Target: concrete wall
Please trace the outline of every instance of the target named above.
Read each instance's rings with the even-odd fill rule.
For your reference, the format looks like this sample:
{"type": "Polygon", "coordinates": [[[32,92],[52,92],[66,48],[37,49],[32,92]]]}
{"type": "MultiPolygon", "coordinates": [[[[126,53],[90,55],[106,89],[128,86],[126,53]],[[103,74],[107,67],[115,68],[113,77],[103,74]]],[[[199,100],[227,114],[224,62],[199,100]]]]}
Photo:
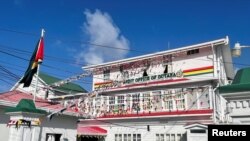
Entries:
{"type": "Polygon", "coordinates": [[[133,141],[133,135],[136,134],[140,134],[141,136],[141,141],[156,141],[156,135],[158,134],[163,135],[163,138],[167,138],[168,135],[177,137],[178,134],[184,136],[185,136],[186,131],[183,126],[184,125],[175,125],[165,124],[167,125],[161,124],[163,125],[158,125],[150,126],[150,131],[147,130],[147,126],[138,126],[124,127],[106,127],[106,130],[107,128],[109,133],[107,136],[105,141],[114,141],[115,139],[115,135],[118,134],[118,135],[121,134],[122,136],[122,138],[124,138],[124,134],[127,134],[128,136],[130,133],[133,141]]]}
{"type": "Polygon", "coordinates": [[[186,141],[186,129],[184,128],[185,124],[176,122],[174,121],[167,122],[167,119],[163,120],[163,119],[159,120],[155,118],[156,119],[133,119],[127,120],[121,121],[123,120],[111,121],[102,121],[84,122],[83,126],[98,126],[106,130],[107,130],[107,136],[105,137],[105,141],[115,141],[115,139],[121,140],[115,137],[120,135],[123,141],[125,136],[131,136],[131,141],[133,141],[133,136],[136,135],[140,134],[141,141],[157,141],[157,135],[162,136],[166,140],[167,136],[175,137],[176,139],[175,141],[182,141],[186,141]],[[177,140],[177,136],[181,139],[177,140]],[[148,127],[149,124],[149,129],[148,127]]]}
{"type": "Polygon", "coordinates": [[[46,120],[42,121],[41,129],[41,133],[40,136],[41,140],[39,141],[45,141],[47,132],[48,133],[51,134],[62,134],[62,137],[68,139],[68,141],[76,141],[76,137],[77,131],[76,132],[77,119],[76,117],[64,116],[54,116],[51,121],[46,120]]]}
{"type": "MultiPolygon", "coordinates": [[[[76,137],[77,131],[76,132],[77,118],[75,117],[60,115],[62,116],[57,116],[53,117],[51,121],[48,121],[44,116],[41,121],[42,122],[40,130],[40,140],[38,141],[45,141],[46,137],[46,133],[57,134],[62,134],[62,137],[68,139],[68,141],[76,141],[76,137]]],[[[9,115],[6,115],[4,112],[5,107],[1,106],[0,109],[0,140],[3,141],[8,141],[9,139],[10,129],[11,128],[6,126],[10,119],[9,115]]]]}
{"type": "Polygon", "coordinates": [[[235,124],[250,124],[250,99],[242,99],[238,98],[240,99],[234,100],[229,101],[229,106],[231,109],[230,115],[232,118],[232,122],[235,124]]]}
{"type": "MultiPolygon", "coordinates": [[[[187,137],[186,135],[186,131],[185,127],[188,122],[191,123],[199,122],[200,123],[205,123],[207,119],[211,121],[210,116],[198,117],[192,116],[194,117],[184,117],[178,116],[176,117],[159,117],[143,118],[125,119],[127,118],[121,119],[112,119],[86,120],[82,120],[79,124],[79,126],[97,126],[107,130],[107,136],[105,137],[105,141],[115,141],[116,135],[118,136],[120,135],[123,140],[125,136],[131,135],[131,137],[134,135],[140,134],[141,140],[142,141],[158,141],[157,135],[158,136],[162,136],[166,141],[168,136],[176,139],[173,141],[186,141],[187,137]],[[149,129],[148,127],[149,124],[149,129]]],[[[131,138],[131,141],[134,139],[132,138],[131,138]]]]}

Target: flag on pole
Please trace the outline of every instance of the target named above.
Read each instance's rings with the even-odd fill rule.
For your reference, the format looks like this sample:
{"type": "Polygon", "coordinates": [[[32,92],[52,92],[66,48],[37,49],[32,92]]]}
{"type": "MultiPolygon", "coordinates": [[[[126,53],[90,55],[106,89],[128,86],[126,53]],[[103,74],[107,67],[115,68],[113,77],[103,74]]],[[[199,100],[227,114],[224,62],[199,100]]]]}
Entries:
{"type": "Polygon", "coordinates": [[[40,63],[42,63],[44,56],[44,44],[43,37],[42,35],[38,42],[36,47],[30,59],[29,65],[23,77],[20,81],[19,83],[24,83],[23,87],[29,87],[30,85],[34,74],[37,72],[39,62],[40,63]]]}

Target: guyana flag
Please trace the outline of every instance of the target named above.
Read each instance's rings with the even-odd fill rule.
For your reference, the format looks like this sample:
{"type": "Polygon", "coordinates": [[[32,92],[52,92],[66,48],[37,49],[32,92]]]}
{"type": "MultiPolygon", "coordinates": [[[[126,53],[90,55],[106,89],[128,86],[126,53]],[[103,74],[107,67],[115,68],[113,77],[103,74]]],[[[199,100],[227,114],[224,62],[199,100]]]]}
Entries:
{"type": "Polygon", "coordinates": [[[30,59],[29,65],[23,77],[19,82],[20,83],[24,83],[23,87],[29,87],[30,85],[34,74],[37,72],[39,62],[40,63],[42,63],[44,56],[44,46],[43,35],[39,40],[35,49],[30,59]]]}

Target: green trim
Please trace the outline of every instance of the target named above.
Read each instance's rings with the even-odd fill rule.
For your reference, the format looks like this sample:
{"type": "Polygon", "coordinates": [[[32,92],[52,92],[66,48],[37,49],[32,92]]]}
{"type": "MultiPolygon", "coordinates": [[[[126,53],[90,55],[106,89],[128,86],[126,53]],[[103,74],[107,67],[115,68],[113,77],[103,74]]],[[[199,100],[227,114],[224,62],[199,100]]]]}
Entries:
{"type": "Polygon", "coordinates": [[[250,91],[250,68],[245,68],[240,70],[239,70],[236,75],[231,85],[222,86],[218,88],[220,93],[220,94],[227,93],[232,93],[245,92],[250,91]]]}
{"type": "Polygon", "coordinates": [[[206,74],[212,73],[214,72],[203,72],[205,73],[192,74],[188,75],[184,75],[184,77],[186,77],[193,76],[206,74]]]}
{"type": "Polygon", "coordinates": [[[219,91],[221,94],[224,93],[232,93],[241,92],[250,91],[250,83],[245,83],[247,84],[236,84],[228,85],[220,87],[219,86],[219,91]]]}
{"type": "Polygon", "coordinates": [[[46,114],[46,111],[42,110],[36,108],[34,102],[32,100],[28,99],[21,99],[17,105],[16,107],[11,107],[6,109],[5,112],[8,113],[19,112],[30,113],[45,114],[46,114]]]}

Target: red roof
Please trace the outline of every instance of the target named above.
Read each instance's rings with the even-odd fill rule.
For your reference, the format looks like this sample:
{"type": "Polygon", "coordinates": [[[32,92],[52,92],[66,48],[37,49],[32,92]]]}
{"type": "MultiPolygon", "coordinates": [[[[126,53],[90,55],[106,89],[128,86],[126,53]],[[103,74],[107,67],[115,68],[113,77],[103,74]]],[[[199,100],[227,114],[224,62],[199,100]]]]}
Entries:
{"type": "Polygon", "coordinates": [[[104,136],[102,135],[107,135],[107,130],[104,129],[97,126],[78,126],[77,130],[77,134],[80,135],[100,135],[104,136]]]}
{"type": "MultiPolygon", "coordinates": [[[[20,91],[14,90],[15,91],[11,91],[4,93],[0,94],[0,100],[6,102],[12,103],[16,105],[21,99],[33,99],[33,95],[29,93],[25,93],[20,91]]],[[[54,103],[40,98],[36,98],[35,104],[36,108],[41,108],[51,110],[59,110],[65,107],[63,107],[63,106],[58,103],[54,103]]],[[[74,110],[68,109],[66,110],[69,112],[74,112],[74,110]]]]}

